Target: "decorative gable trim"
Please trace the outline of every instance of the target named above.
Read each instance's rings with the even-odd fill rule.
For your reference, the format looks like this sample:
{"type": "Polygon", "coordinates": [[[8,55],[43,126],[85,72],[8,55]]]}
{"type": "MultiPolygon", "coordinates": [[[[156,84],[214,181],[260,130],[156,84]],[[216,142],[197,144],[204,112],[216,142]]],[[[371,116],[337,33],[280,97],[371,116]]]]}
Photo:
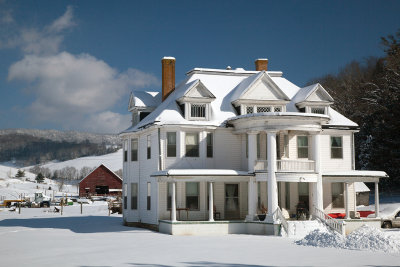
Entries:
{"type": "Polygon", "coordinates": [[[329,94],[322,86],[322,85],[318,83],[307,87],[303,88],[299,90],[299,91],[294,98],[295,100],[296,105],[300,108],[302,108],[306,106],[327,106],[333,104],[334,100],[329,94]]]}
{"type": "Polygon", "coordinates": [[[186,91],[183,96],[177,99],[178,104],[183,104],[184,102],[205,103],[209,103],[215,100],[216,97],[210,92],[207,88],[200,80],[196,80],[186,91]]]}

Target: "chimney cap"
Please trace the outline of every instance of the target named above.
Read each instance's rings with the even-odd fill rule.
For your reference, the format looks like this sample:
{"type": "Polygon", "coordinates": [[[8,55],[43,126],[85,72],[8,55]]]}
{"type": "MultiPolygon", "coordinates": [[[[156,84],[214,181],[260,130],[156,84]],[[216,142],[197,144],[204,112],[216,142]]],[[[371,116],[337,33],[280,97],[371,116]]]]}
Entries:
{"type": "Polygon", "coordinates": [[[233,68],[231,66],[227,66],[226,69],[227,70],[231,70],[233,68]]]}
{"type": "Polygon", "coordinates": [[[258,61],[266,61],[264,60],[268,61],[268,59],[266,58],[259,58],[255,60],[258,61]]]}
{"type": "Polygon", "coordinates": [[[163,60],[165,59],[168,60],[176,60],[175,57],[165,56],[161,59],[163,60]]]}

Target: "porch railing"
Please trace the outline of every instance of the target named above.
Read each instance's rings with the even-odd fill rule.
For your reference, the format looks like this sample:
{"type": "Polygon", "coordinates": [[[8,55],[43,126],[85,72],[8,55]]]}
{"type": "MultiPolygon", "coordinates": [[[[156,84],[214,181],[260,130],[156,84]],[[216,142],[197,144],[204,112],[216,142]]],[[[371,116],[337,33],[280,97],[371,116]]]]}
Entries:
{"type": "Polygon", "coordinates": [[[314,208],[315,212],[315,216],[321,220],[321,221],[333,230],[337,232],[342,235],[345,235],[345,222],[342,222],[335,219],[324,213],[324,212],[317,208],[314,208]]]}
{"type": "MultiPolygon", "coordinates": [[[[315,161],[311,160],[277,160],[277,171],[280,172],[295,172],[299,171],[306,172],[313,172],[315,169],[315,161]]],[[[268,165],[268,161],[266,160],[256,160],[254,170],[257,171],[267,171],[268,165]]]]}
{"type": "Polygon", "coordinates": [[[273,214],[273,217],[274,221],[280,220],[280,222],[285,231],[286,234],[288,234],[288,223],[284,217],[280,208],[278,207],[273,214]]]}

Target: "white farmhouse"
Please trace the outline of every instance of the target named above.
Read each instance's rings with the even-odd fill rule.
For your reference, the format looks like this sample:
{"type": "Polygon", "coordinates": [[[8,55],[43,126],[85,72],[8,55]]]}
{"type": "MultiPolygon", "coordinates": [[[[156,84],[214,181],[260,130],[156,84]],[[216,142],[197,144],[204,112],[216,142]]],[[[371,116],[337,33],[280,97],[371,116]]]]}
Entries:
{"type": "MultiPolygon", "coordinates": [[[[359,129],[358,125],[337,112],[331,106],[335,101],[319,83],[301,88],[284,78],[281,71],[267,71],[268,59],[256,59],[256,71],[249,71],[239,68],[216,69],[196,68],[188,72],[185,80],[175,86],[175,58],[165,56],[162,60],[162,92],[132,92],[129,103],[129,109],[132,113],[132,126],[120,134],[124,142],[123,185],[123,218],[125,225],[147,226],[169,234],[215,234],[232,233],[277,234],[282,225],[287,230],[290,220],[321,218],[338,231],[345,232],[343,222],[356,221],[359,225],[361,218],[357,220],[355,182],[375,182],[377,218],[379,206],[378,181],[387,174],[379,171],[355,171],[354,135],[359,129]],[[334,220],[324,214],[335,216],[344,215],[344,220],[334,220]]],[[[378,219],[368,219],[378,225],[378,219]]]]}

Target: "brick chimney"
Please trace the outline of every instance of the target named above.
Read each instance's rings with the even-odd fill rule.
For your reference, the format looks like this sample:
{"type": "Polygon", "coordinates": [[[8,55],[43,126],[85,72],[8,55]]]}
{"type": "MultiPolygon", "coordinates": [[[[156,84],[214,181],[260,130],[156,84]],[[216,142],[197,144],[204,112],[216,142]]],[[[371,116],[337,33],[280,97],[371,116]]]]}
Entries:
{"type": "Polygon", "coordinates": [[[255,61],[255,65],[256,71],[263,71],[261,70],[267,71],[268,63],[268,59],[258,59],[256,60],[255,61]]]}
{"type": "Polygon", "coordinates": [[[161,59],[162,65],[162,101],[163,101],[172,93],[175,88],[175,58],[173,57],[165,57],[161,59]]]}

